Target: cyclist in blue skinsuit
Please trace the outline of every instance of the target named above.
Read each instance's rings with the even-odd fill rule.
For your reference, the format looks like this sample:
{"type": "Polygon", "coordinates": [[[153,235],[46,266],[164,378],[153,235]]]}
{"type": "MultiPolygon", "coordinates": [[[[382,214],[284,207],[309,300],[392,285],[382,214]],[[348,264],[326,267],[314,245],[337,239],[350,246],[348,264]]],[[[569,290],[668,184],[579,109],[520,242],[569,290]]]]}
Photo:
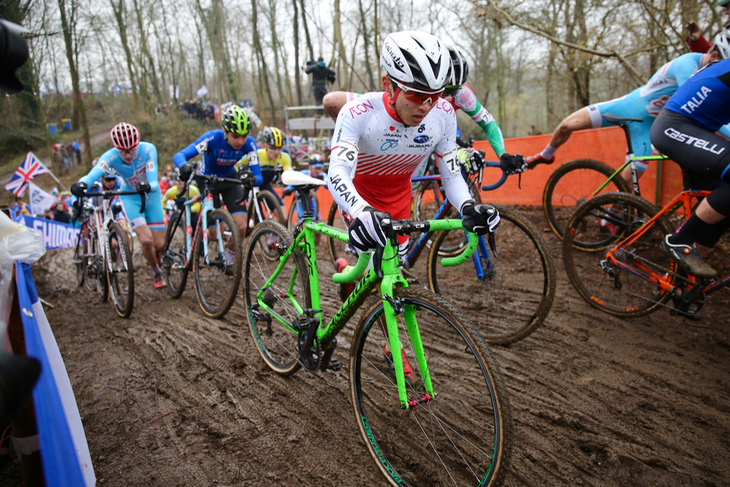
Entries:
{"type": "Polygon", "coordinates": [[[102,155],[89,173],[71,186],[71,192],[79,198],[83,197],[87,188],[105,174],[117,174],[121,191],[144,191],[150,193],[146,198],[144,215],[141,211],[142,200],[139,195],[125,195],[120,197],[129,221],[131,230],[137,235],[145,258],[152,269],[155,289],[166,286],[155,253],[160,251],[164,244],[164,217],[157,174],[158,170],[157,151],[153,144],[140,141],[139,131],[133,125],[122,122],[112,129],[110,135],[114,147],[102,155]]]}
{"type": "MultiPolygon", "coordinates": [[[[255,184],[260,187],[263,183],[263,177],[258,163],[257,146],[254,138],[249,135],[250,129],[249,118],[243,109],[235,104],[227,108],[221,117],[222,129],[208,131],[187,147],[173,156],[173,161],[179,169],[180,178],[184,181],[188,179],[195,167],[187,161],[203,153],[203,162],[199,169],[200,175],[215,175],[227,178],[236,177],[236,164],[246,155],[249,166],[240,169],[250,169],[255,178],[255,184]]],[[[227,182],[217,182],[213,189],[213,193],[222,197],[226,207],[233,217],[239,229],[242,239],[246,237],[247,225],[247,209],[243,185],[237,183],[227,182]]],[[[205,189],[206,180],[199,178],[196,182],[202,193],[205,189]]],[[[228,251],[226,257],[229,264],[233,262],[233,251],[228,251]]],[[[214,206],[220,208],[220,198],[214,197],[214,206]]]]}
{"type": "Polygon", "coordinates": [[[692,189],[712,190],[711,194],[700,203],[695,211],[676,233],[667,235],[661,244],[662,248],[676,259],[684,268],[697,277],[716,277],[716,271],[702,260],[695,244],[700,245],[709,251],[730,226],[730,150],[730,141],[716,134],[726,124],[730,123],[730,33],[723,31],[715,39],[715,45],[712,52],[718,53],[725,60],[708,65],[683,85],[668,102],[658,117],[651,132],[651,140],[657,148],[679,164],[685,172],[685,183],[692,189]]]}
{"type": "MultiPolygon", "coordinates": [[[[603,119],[603,113],[610,113],[617,116],[643,119],[643,123],[631,122],[629,128],[635,156],[647,156],[653,154],[649,135],[653,122],[665,104],[678,88],[703,66],[718,58],[716,54],[687,53],[666,64],[653,75],[647,84],[620,98],[588,106],[573,113],[563,120],[553,134],[549,143],[543,151],[525,159],[531,168],[538,164],[553,164],[556,150],[566,142],[574,131],[615,125],[603,119]]],[[[646,169],[646,163],[637,162],[636,166],[639,171],[639,177],[646,169]]],[[[626,180],[630,180],[630,167],[622,174],[626,180]]]]}

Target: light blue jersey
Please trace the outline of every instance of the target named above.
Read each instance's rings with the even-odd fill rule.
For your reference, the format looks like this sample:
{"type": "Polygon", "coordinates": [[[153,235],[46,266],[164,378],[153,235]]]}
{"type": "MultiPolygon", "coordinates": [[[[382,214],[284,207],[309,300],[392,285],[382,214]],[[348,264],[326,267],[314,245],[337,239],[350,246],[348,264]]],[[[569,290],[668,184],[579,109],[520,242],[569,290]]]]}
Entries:
{"type": "MultiPolygon", "coordinates": [[[[621,117],[640,118],[643,122],[630,122],[628,126],[632,141],[634,155],[641,157],[651,155],[652,149],[650,138],[651,127],[656,117],[667,102],[680,86],[684,83],[701,68],[703,54],[697,53],[689,53],[678,57],[662,66],[651,78],[647,84],[620,98],[605,102],[591,105],[588,108],[594,128],[616,125],[603,119],[603,114],[608,113],[621,117]]],[[[638,163],[637,168],[642,171],[646,169],[646,164],[638,163]]]]}
{"type": "Polygon", "coordinates": [[[158,181],[158,168],[157,151],[153,144],[145,142],[140,142],[136,156],[132,162],[127,165],[117,150],[113,148],[103,154],[97,163],[86,176],[79,180],[89,187],[104,174],[117,174],[121,191],[134,191],[139,183],[148,182],[152,191],[146,196],[146,202],[144,215],[141,211],[141,198],[137,195],[124,195],[120,196],[126,214],[132,230],[141,225],[147,224],[152,231],[164,231],[164,215],[161,203],[161,194],[158,181]]]}
{"type": "MultiPolygon", "coordinates": [[[[134,191],[139,183],[147,181],[152,189],[150,193],[159,193],[157,151],[153,144],[145,142],[140,142],[135,159],[129,164],[125,163],[122,157],[117,150],[113,148],[104,153],[89,173],[80,180],[89,187],[104,174],[116,174],[120,178],[120,191],[134,191]]],[[[156,199],[161,199],[158,194],[156,199]]]]}

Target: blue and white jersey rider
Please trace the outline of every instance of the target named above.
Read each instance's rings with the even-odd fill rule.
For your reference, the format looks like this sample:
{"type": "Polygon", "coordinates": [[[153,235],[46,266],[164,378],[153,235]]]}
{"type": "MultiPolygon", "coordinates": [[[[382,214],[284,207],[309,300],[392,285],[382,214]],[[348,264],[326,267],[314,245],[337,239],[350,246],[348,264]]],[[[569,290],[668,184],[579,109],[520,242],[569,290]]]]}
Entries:
{"type": "MultiPolygon", "coordinates": [[[[689,53],[680,56],[662,66],[650,79],[647,84],[622,97],[600,103],[590,105],[588,109],[593,128],[616,125],[603,119],[603,114],[608,113],[621,117],[640,118],[643,122],[633,122],[628,125],[635,157],[648,156],[652,154],[652,148],[650,138],[651,127],[659,113],[678,88],[682,85],[706,63],[702,58],[707,55],[697,53],[689,53]]],[[[648,163],[642,162],[636,162],[637,170],[645,171],[648,163]]]]}
{"type": "Polygon", "coordinates": [[[157,151],[153,144],[146,142],[139,142],[135,157],[130,164],[125,163],[118,150],[113,148],[104,153],[89,173],[80,180],[89,187],[105,174],[113,174],[117,176],[120,191],[134,191],[140,183],[147,182],[150,187],[150,191],[146,198],[144,215],[141,211],[141,198],[137,195],[124,195],[120,196],[132,230],[141,225],[147,224],[154,231],[164,231],[164,215],[161,203],[161,195],[157,176],[158,170],[157,151]]]}
{"type": "Polygon", "coordinates": [[[186,148],[174,155],[173,162],[179,167],[199,154],[203,154],[203,161],[198,172],[203,175],[215,175],[221,177],[232,177],[236,171],[236,164],[246,155],[248,162],[248,167],[255,176],[257,186],[263,184],[263,179],[258,162],[258,148],[254,138],[249,135],[241,148],[236,151],[226,140],[224,130],[220,129],[208,131],[186,148]]]}

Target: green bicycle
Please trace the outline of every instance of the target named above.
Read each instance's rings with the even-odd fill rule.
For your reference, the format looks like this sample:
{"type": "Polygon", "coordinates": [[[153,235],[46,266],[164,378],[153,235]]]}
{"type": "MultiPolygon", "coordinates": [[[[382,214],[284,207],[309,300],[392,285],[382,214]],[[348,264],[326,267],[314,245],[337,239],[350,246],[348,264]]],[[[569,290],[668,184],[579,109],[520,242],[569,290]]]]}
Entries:
{"type": "MultiPolygon", "coordinates": [[[[321,306],[314,234],[347,241],[347,232],[314,221],[307,195],[310,189],[325,183],[296,172],[286,171],[281,180],[299,191],[303,208],[302,221],[292,233],[276,221],[258,223],[249,237],[244,257],[244,296],[249,325],[260,355],[271,369],[282,375],[291,375],[303,366],[310,371],[339,370],[342,364],[333,357],[337,335],[376,289],[380,298],[363,313],[353,332],[349,363],[350,393],[357,422],[363,438],[378,467],[392,485],[497,485],[504,474],[509,455],[510,417],[502,375],[487,344],[464,315],[439,296],[426,290],[410,288],[401,274],[396,245],[389,241],[384,249],[377,249],[369,268],[370,253],[363,253],[350,271],[333,276],[335,283],[359,281],[354,290],[326,324],[321,306]]],[[[394,233],[405,234],[463,228],[461,220],[416,221],[390,221],[394,233]]],[[[467,250],[458,256],[443,260],[444,265],[456,265],[470,258],[477,245],[476,234],[469,234],[467,250]]]]}

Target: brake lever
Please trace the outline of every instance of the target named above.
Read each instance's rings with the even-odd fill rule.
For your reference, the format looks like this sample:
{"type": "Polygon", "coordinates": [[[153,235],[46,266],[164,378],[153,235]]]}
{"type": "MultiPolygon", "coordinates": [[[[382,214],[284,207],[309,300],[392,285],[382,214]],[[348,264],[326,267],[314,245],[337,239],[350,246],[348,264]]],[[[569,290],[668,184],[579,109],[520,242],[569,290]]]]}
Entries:
{"type": "Polygon", "coordinates": [[[487,238],[489,246],[495,259],[498,258],[497,252],[496,249],[496,243],[494,235],[494,232],[489,232],[488,234],[488,238],[487,238]]]}
{"type": "Polygon", "coordinates": [[[382,260],[384,252],[384,247],[377,246],[374,253],[373,260],[373,267],[375,272],[378,279],[382,279],[384,276],[382,270],[382,260]]]}

